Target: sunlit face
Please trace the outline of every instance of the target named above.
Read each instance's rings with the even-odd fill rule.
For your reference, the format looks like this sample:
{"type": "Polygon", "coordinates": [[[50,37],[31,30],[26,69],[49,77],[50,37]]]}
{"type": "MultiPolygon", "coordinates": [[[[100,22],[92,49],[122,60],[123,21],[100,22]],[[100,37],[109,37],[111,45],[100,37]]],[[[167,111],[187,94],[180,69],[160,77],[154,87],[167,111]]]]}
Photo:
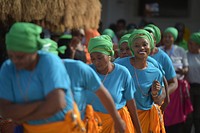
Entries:
{"type": "Polygon", "coordinates": [[[132,56],[132,53],[129,47],[127,42],[123,42],[120,46],[120,50],[119,54],[120,58],[123,58],[128,56],[132,56]]]}
{"type": "Polygon", "coordinates": [[[142,58],[147,58],[150,53],[150,45],[148,40],[144,38],[138,38],[135,40],[134,41],[131,47],[134,52],[135,57],[142,58]]]}
{"type": "Polygon", "coordinates": [[[28,69],[28,70],[32,67],[33,63],[34,65],[37,59],[37,53],[27,53],[21,52],[7,51],[8,55],[8,56],[14,64],[15,66],[18,70],[21,69],[28,69]]]}
{"type": "Polygon", "coordinates": [[[195,42],[190,40],[188,43],[188,48],[189,52],[194,53],[198,53],[199,49],[200,49],[200,45],[199,45],[195,42]]]}
{"type": "Polygon", "coordinates": [[[165,35],[164,33],[163,40],[163,45],[166,46],[171,46],[174,42],[175,41],[174,38],[171,33],[166,33],[165,35]]]}
{"type": "Polygon", "coordinates": [[[110,61],[109,56],[98,52],[95,52],[90,54],[92,63],[93,63],[98,71],[102,71],[106,70],[110,61]]]}

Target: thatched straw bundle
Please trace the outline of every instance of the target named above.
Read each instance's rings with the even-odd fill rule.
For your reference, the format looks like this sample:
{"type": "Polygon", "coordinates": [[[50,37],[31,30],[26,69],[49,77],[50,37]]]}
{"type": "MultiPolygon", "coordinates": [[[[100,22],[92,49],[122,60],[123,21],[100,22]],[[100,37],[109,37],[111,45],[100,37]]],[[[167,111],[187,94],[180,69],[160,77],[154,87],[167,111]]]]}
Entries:
{"type": "Polygon", "coordinates": [[[98,28],[101,12],[101,5],[100,0],[0,0],[0,23],[6,23],[11,21],[13,22],[18,21],[33,22],[51,30],[56,32],[63,31],[66,29],[79,28],[98,28]]]}
{"type": "Polygon", "coordinates": [[[22,12],[21,12],[23,19],[22,17],[22,21],[26,21],[29,22],[35,20],[40,20],[44,18],[45,18],[47,10],[47,4],[46,4],[48,0],[21,0],[22,10],[22,12]]]}
{"type": "Polygon", "coordinates": [[[2,23],[6,23],[7,20],[8,22],[8,19],[13,19],[17,21],[20,21],[21,19],[21,0],[0,0],[0,10],[1,8],[0,12],[1,16],[0,14],[0,19],[2,23]]]}

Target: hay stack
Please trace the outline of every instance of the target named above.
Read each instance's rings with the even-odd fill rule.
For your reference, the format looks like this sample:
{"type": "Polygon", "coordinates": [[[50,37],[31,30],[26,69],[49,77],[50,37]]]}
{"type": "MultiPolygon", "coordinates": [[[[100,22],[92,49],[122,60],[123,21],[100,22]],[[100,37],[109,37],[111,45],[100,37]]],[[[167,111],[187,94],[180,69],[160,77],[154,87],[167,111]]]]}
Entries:
{"type": "Polygon", "coordinates": [[[0,0],[0,13],[0,23],[6,23],[11,21],[13,22],[18,21],[33,22],[42,26],[55,32],[64,31],[65,29],[80,28],[98,28],[98,26],[101,14],[101,5],[100,0],[0,0]]]}
{"type": "Polygon", "coordinates": [[[22,10],[22,17],[21,21],[32,22],[30,21],[36,20],[40,20],[45,18],[47,10],[47,4],[46,4],[48,0],[21,0],[22,10]]]}
{"type": "Polygon", "coordinates": [[[9,19],[14,19],[12,20],[20,21],[21,19],[21,0],[0,0],[0,15],[1,13],[0,18],[1,22],[6,24],[7,21],[9,21],[9,19]]]}
{"type": "Polygon", "coordinates": [[[99,0],[87,0],[87,2],[90,6],[90,8],[86,10],[85,15],[84,13],[85,18],[84,16],[85,21],[84,19],[85,23],[84,21],[85,25],[85,28],[90,28],[97,29],[99,26],[99,22],[101,15],[101,4],[99,0]]]}

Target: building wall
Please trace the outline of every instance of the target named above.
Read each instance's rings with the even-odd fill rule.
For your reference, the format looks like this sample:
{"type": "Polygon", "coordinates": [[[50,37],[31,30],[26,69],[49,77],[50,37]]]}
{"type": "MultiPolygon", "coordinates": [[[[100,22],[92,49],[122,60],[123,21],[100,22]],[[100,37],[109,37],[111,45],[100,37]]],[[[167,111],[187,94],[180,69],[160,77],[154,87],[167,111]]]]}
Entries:
{"type": "MultiPolygon", "coordinates": [[[[127,22],[128,23],[133,22],[137,24],[141,21],[142,17],[138,16],[138,5],[139,0],[101,0],[102,2],[102,16],[103,28],[107,28],[111,23],[116,23],[117,20],[121,18],[125,19],[127,22]]],[[[172,26],[177,22],[181,22],[185,23],[186,27],[188,27],[189,28],[191,32],[200,31],[200,14],[199,16],[200,10],[199,6],[200,4],[200,0],[189,0],[189,17],[165,18],[144,18],[149,22],[153,22],[160,27],[161,30],[163,30],[167,27],[172,26]]]]}

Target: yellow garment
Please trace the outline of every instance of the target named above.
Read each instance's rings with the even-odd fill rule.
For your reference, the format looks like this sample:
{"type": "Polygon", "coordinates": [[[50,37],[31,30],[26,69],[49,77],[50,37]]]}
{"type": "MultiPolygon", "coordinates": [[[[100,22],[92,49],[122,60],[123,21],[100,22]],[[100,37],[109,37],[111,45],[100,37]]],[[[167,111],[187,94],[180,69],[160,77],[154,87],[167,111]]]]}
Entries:
{"type": "Polygon", "coordinates": [[[150,110],[138,110],[138,115],[142,129],[142,132],[145,133],[150,133],[148,132],[157,133],[165,133],[164,123],[163,119],[163,115],[162,114],[159,106],[154,104],[150,110]]]}
{"type": "MultiPolygon", "coordinates": [[[[112,118],[109,114],[105,114],[100,112],[95,112],[98,114],[102,121],[102,129],[101,133],[115,133],[114,128],[114,122],[112,118]]],[[[118,110],[119,113],[122,119],[125,121],[126,125],[126,129],[125,133],[134,133],[135,131],[135,129],[132,122],[130,115],[126,106],[125,105],[122,109],[118,110]]]]}
{"type": "Polygon", "coordinates": [[[74,110],[72,111],[70,111],[66,114],[65,119],[64,121],[54,122],[46,124],[39,125],[35,125],[23,124],[24,129],[24,133],[85,133],[85,127],[82,121],[81,120],[80,114],[79,112],[76,104],[74,104],[74,110]],[[77,115],[74,117],[72,116],[77,115]]]}
{"type": "Polygon", "coordinates": [[[97,114],[98,113],[94,112],[92,105],[87,105],[86,110],[85,116],[84,123],[86,127],[86,132],[89,133],[97,133],[101,132],[102,128],[102,122],[100,118],[97,114]]]}

